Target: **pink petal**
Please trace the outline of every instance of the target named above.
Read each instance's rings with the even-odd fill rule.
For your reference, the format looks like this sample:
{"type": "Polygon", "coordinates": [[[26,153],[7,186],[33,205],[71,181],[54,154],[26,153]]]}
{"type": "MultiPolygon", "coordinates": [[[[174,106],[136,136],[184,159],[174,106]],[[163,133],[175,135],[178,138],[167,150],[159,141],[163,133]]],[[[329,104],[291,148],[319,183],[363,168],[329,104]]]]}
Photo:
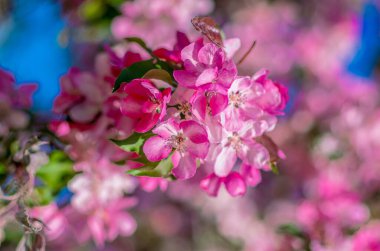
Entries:
{"type": "Polygon", "coordinates": [[[212,115],[214,116],[220,113],[227,107],[228,103],[228,98],[227,96],[220,93],[216,93],[216,94],[212,96],[209,102],[209,103],[211,110],[212,115]]]}
{"type": "Polygon", "coordinates": [[[185,136],[189,138],[192,142],[197,143],[203,143],[208,142],[208,137],[207,132],[203,126],[193,120],[186,120],[188,121],[183,121],[180,123],[180,127],[183,131],[185,136]]]}
{"type": "Polygon", "coordinates": [[[255,73],[253,77],[252,77],[255,82],[261,83],[263,84],[266,80],[269,73],[269,71],[265,69],[261,69],[256,73],[255,73]]]}
{"type": "Polygon", "coordinates": [[[146,141],[143,147],[143,151],[145,154],[148,160],[152,162],[156,162],[166,158],[168,157],[172,150],[168,145],[167,146],[166,140],[159,136],[153,136],[146,141]]]}
{"type": "Polygon", "coordinates": [[[262,179],[261,175],[260,170],[247,164],[243,163],[241,168],[244,176],[246,180],[247,185],[248,185],[253,187],[260,183],[262,179]]]}
{"type": "Polygon", "coordinates": [[[224,45],[226,54],[229,59],[231,59],[240,47],[241,46],[241,42],[239,38],[231,38],[233,39],[228,39],[224,41],[224,45]]]}
{"type": "Polygon", "coordinates": [[[136,99],[140,99],[145,100],[150,96],[152,95],[151,89],[154,89],[154,87],[152,83],[148,80],[144,79],[137,79],[133,80],[124,86],[124,92],[131,96],[132,96],[136,99]],[[146,88],[149,87],[151,88],[146,88]]]}
{"type": "Polygon", "coordinates": [[[192,112],[196,118],[201,119],[199,120],[204,120],[206,116],[207,106],[207,100],[205,96],[201,94],[200,94],[193,100],[192,105],[192,112]]]}
{"type": "Polygon", "coordinates": [[[234,166],[235,162],[236,162],[237,158],[236,150],[234,148],[230,147],[223,147],[222,149],[216,158],[215,163],[215,173],[217,176],[224,177],[228,175],[234,166]]]}
{"type": "Polygon", "coordinates": [[[246,185],[244,180],[239,173],[235,172],[233,172],[227,176],[224,182],[227,190],[230,194],[232,196],[241,196],[245,194],[246,192],[246,185]]]}
{"type": "Polygon", "coordinates": [[[104,245],[105,237],[106,239],[103,221],[97,217],[95,216],[93,216],[88,219],[88,226],[95,242],[98,247],[103,247],[104,245]]]}
{"type": "Polygon", "coordinates": [[[135,231],[137,227],[137,224],[135,220],[130,214],[126,213],[121,213],[117,219],[117,223],[119,227],[120,234],[123,236],[128,236],[132,235],[135,231]]]}
{"type": "Polygon", "coordinates": [[[186,154],[182,156],[178,164],[178,166],[175,166],[172,170],[173,175],[177,178],[180,179],[187,179],[191,178],[195,175],[196,171],[196,159],[195,157],[188,154],[186,154]]]}
{"type": "Polygon", "coordinates": [[[213,81],[217,76],[217,68],[211,68],[203,71],[197,78],[195,84],[197,87],[205,84],[212,83],[213,81]]]}
{"type": "Polygon", "coordinates": [[[158,125],[153,129],[153,133],[154,133],[164,138],[168,138],[172,136],[172,135],[176,135],[180,128],[178,124],[175,120],[171,118],[164,122],[158,125]]]}
{"type": "Polygon", "coordinates": [[[144,100],[140,99],[137,99],[131,96],[127,96],[129,97],[124,98],[120,104],[120,110],[122,114],[131,118],[139,118],[141,115],[141,108],[144,103],[144,100]]]}
{"type": "Polygon", "coordinates": [[[217,196],[218,193],[220,188],[221,183],[221,179],[218,177],[213,173],[211,174],[205,178],[200,182],[200,186],[205,192],[211,196],[217,196]]]}
{"type": "Polygon", "coordinates": [[[148,131],[154,127],[157,124],[160,117],[160,114],[158,113],[144,113],[140,118],[136,124],[135,127],[135,131],[140,133],[144,133],[148,131]]]}
{"type": "Polygon", "coordinates": [[[174,78],[179,84],[180,85],[191,88],[194,87],[197,80],[197,76],[187,71],[183,70],[175,70],[173,74],[174,78]]]}
{"type": "Polygon", "coordinates": [[[241,92],[242,90],[250,88],[251,84],[251,81],[249,77],[240,77],[238,78],[237,78],[233,81],[229,90],[229,92],[235,92],[239,91],[241,92]]]}
{"type": "Polygon", "coordinates": [[[246,159],[251,166],[261,169],[266,167],[265,166],[269,163],[270,158],[269,154],[266,148],[259,144],[254,144],[249,147],[249,150],[247,154],[246,159]]]}
{"type": "Polygon", "coordinates": [[[201,48],[198,54],[198,61],[206,65],[210,65],[213,63],[214,57],[218,50],[220,50],[219,47],[212,43],[207,43],[201,48]]]}
{"type": "Polygon", "coordinates": [[[178,166],[179,163],[181,158],[181,154],[177,151],[176,151],[172,154],[171,159],[174,167],[178,166]]]}
{"type": "Polygon", "coordinates": [[[72,108],[69,112],[70,117],[75,121],[81,123],[87,123],[94,119],[98,112],[99,112],[99,108],[98,107],[88,103],[83,103],[72,108]]]}

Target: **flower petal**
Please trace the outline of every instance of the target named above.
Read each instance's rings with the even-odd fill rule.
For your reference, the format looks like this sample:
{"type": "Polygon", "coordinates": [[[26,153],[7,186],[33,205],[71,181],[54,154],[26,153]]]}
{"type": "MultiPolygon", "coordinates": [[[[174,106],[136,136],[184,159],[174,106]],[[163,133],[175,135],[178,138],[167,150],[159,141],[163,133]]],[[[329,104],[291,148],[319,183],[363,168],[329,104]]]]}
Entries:
{"type": "Polygon", "coordinates": [[[227,190],[230,194],[232,196],[241,196],[245,194],[246,192],[246,185],[244,180],[240,174],[236,172],[233,172],[227,176],[224,182],[227,190]]]}
{"type": "Polygon", "coordinates": [[[237,155],[235,149],[231,147],[223,147],[222,149],[216,158],[215,163],[215,173],[217,176],[224,177],[228,175],[232,169],[237,159],[237,155]]]}
{"type": "Polygon", "coordinates": [[[205,178],[200,182],[200,186],[205,192],[211,196],[217,196],[218,193],[220,188],[221,182],[221,178],[218,177],[213,173],[211,174],[205,178]]]}
{"type": "Polygon", "coordinates": [[[156,162],[168,157],[172,150],[166,143],[165,139],[159,136],[153,136],[146,141],[143,147],[143,151],[149,161],[156,162]]]}
{"type": "Polygon", "coordinates": [[[187,179],[191,178],[195,175],[196,171],[196,159],[195,157],[190,155],[191,154],[186,154],[182,156],[177,166],[172,169],[172,172],[175,177],[179,179],[187,179]]]}

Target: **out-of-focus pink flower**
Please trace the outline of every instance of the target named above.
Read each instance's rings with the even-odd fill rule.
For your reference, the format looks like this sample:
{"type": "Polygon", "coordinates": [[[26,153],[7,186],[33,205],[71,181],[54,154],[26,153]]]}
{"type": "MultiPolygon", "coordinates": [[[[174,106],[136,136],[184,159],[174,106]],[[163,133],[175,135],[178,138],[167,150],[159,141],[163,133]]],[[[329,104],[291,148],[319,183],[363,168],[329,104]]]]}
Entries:
{"type": "Polygon", "coordinates": [[[297,211],[297,218],[302,227],[310,234],[312,238],[321,242],[328,240],[335,242],[340,240],[344,234],[344,230],[347,229],[354,228],[365,222],[369,216],[368,208],[362,203],[359,196],[356,192],[349,189],[343,174],[332,172],[321,174],[315,182],[310,184],[311,193],[309,199],[302,202],[297,211]],[[324,232],[323,231],[330,234],[324,236],[320,234],[324,232]]]}
{"type": "Polygon", "coordinates": [[[60,237],[66,229],[67,227],[67,223],[66,219],[64,215],[60,210],[55,203],[53,203],[46,206],[36,207],[32,208],[29,212],[29,215],[42,221],[46,226],[46,228],[44,228],[44,231],[50,240],[55,239],[60,237]]]}
{"type": "Polygon", "coordinates": [[[88,165],[99,165],[103,168],[93,168],[92,172],[88,172],[91,168],[82,168],[85,172],[74,177],[69,184],[69,188],[74,194],[71,203],[74,209],[87,217],[88,228],[93,238],[98,246],[103,246],[105,240],[113,241],[118,235],[129,236],[136,230],[136,222],[125,210],[136,205],[137,201],[135,198],[129,198],[123,197],[124,193],[133,191],[135,184],[132,178],[126,175],[122,170],[108,168],[105,162],[96,162],[88,165]]]}
{"type": "Polygon", "coordinates": [[[94,75],[85,72],[81,72],[76,68],[71,68],[67,75],[66,75],[61,78],[61,92],[54,102],[54,112],[69,115],[72,120],[79,123],[88,123],[92,121],[102,109],[102,105],[107,95],[111,90],[109,86],[105,85],[97,79],[94,75]]]}
{"type": "Polygon", "coordinates": [[[4,70],[0,69],[0,133],[0,137],[8,134],[9,130],[15,129],[16,130],[25,128],[29,122],[29,115],[22,109],[29,109],[32,103],[32,96],[33,92],[37,89],[37,85],[33,84],[24,84],[16,88],[14,76],[10,73],[4,70]]]}
{"type": "Polygon", "coordinates": [[[166,106],[170,99],[171,95],[171,89],[167,88],[160,92],[154,85],[152,81],[145,79],[136,79],[125,85],[123,90],[127,95],[122,101],[121,108],[121,112],[126,116],[135,121],[134,130],[141,133],[146,132],[153,128],[166,114],[166,106]]]}
{"type": "Polygon", "coordinates": [[[184,63],[184,70],[178,70],[173,73],[174,77],[179,84],[185,87],[196,89],[218,91],[227,90],[236,76],[237,70],[233,61],[227,57],[226,53],[223,49],[212,43],[204,43],[203,39],[198,39],[197,41],[192,43],[184,48],[181,53],[181,57],[184,63]]]}
{"type": "Polygon", "coordinates": [[[245,6],[232,14],[230,22],[226,23],[223,29],[226,33],[228,37],[240,37],[242,45],[238,53],[238,58],[242,56],[248,49],[251,45],[253,41],[257,41],[255,48],[239,67],[246,74],[252,74],[254,70],[263,67],[270,69],[276,75],[283,75],[289,73],[294,65],[299,56],[299,51],[294,48],[294,44],[295,38],[301,34],[296,28],[299,22],[297,5],[289,2],[276,2],[270,3],[263,1],[250,1],[250,5],[245,6]]]}
{"type": "Polygon", "coordinates": [[[378,221],[374,221],[370,222],[366,225],[360,228],[358,232],[354,235],[353,240],[353,251],[379,251],[380,249],[380,222],[378,221]]]}
{"type": "Polygon", "coordinates": [[[139,177],[139,179],[140,185],[143,190],[147,192],[151,192],[158,188],[159,188],[163,191],[167,190],[168,182],[166,179],[159,177],[139,177]]]}
{"type": "Polygon", "coordinates": [[[160,47],[171,48],[175,41],[175,31],[177,30],[188,33],[196,34],[190,22],[191,18],[198,15],[206,15],[212,11],[213,7],[213,2],[209,0],[201,0],[197,1],[187,0],[169,0],[165,1],[157,0],[136,0],[136,1],[124,3],[121,7],[122,15],[117,17],[113,20],[111,29],[114,36],[118,39],[135,36],[140,37],[147,42],[148,46],[158,48],[160,47]]]}
{"type": "Polygon", "coordinates": [[[202,189],[206,191],[209,195],[213,196],[217,196],[221,185],[224,184],[226,188],[226,189],[231,196],[241,196],[245,194],[246,192],[246,183],[242,175],[236,172],[231,172],[230,174],[225,177],[219,177],[217,176],[213,173],[208,176],[201,181],[200,185],[202,189]]]}
{"type": "Polygon", "coordinates": [[[131,65],[142,60],[142,58],[140,54],[129,51],[125,52],[124,56],[120,57],[109,47],[107,45],[105,48],[107,52],[109,59],[111,68],[111,72],[114,77],[117,78],[123,69],[130,66],[131,65]]]}
{"type": "Polygon", "coordinates": [[[146,141],[143,147],[143,151],[148,159],[153,162],[159,161],[169,156],[174,148],[174,152],[172,156],[173,165],[174,167],[172,171],[175,176],[180,179],[187,179],[193,177],[196,171],[196,158],[204,159],[207,155],[209,146],[208,136],[204,127],[198,123],[191,120],[178,122],[173,119],[169,119],[156,127],[153,131],[157,135],[150,138],[146,141]]]}
{"type": "Polygon", "coordinates": [[[115,240],[118,235],[124,236],[128,236],[132,235],[135,231],[137,227],[136,222],[132,216],[124,210],[131,208],[137,204],[137,200],[133,198],[122,198],[110,202],[106,207],[96,208],[92,215],[88,216],[88,227],[95,242],[100,247],[104,246],[104,241],[111,241],[115,240]]]}

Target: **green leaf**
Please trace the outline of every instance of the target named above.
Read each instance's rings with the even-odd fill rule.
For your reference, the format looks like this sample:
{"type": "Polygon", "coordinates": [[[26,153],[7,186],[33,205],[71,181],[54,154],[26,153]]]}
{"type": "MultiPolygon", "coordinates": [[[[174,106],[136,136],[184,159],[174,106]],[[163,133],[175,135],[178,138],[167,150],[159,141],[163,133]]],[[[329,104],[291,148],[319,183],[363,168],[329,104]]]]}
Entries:
{"type": "Polygon", "coordinates": [[[124,140],[110,140],[113,142],[117,145],[122,149],[129,152],[135,152],[140,155],[141,153],[142,155],[142,147],[145,141],[149,138],[154,135],[153,133],[149,132],[143,134],[137,133],[132,134],[131,136],[124,140]]]}
{"type": "Polygon", "coordinates": [[[169,157],[158,162],[146,162],[144,167],[136,169],[129,170],[128,173],[134,176],[139,176],[160,177],[169,177],[173,166],[171,159],[171,154],[169,157]]]}
{"type": "Polygon", "coordinates": [[[154,79],[161,80],[169,84],[172,84],[173,82],[173,80],[169,73],[165,70],[159,69],[151,69],[153,70],[149,70],[143,77],[145,79],[154,79]]]}
{"type": "Polygon", "coordinates": [[[115,82],[114,89],[113,87],[113,92],[114,92],[120,88],[121,84],[125,82],[128,83],[132,81],[133,79],[142,78],[146,72],[150,71],[149,70],[157,68],[153,62],[155,60],[151,59],[149,60],[137,62],[126,68],[122,70],[121,74],[118,77],[115,82]]]}
{"type": "Polygon", "coordinates": [[[28,207],[41,206],[47,205],[53,201],[54,199],[54,195],[53,197],[52,190],[48,187],[44,186],[42,187],[38,187],[33,190],[33,192],[29,198],[25,202],[28,207]]]}
{"type": "Polygon", "coordinates": [[[160,177],[162,176],[160,171],[158,170],[152,169],[148,167],[144,167],[142,168],[136,169],[132,169],[127,172],[127,173],[132,175],[135,176],[143,176],[156,177],[160,177]]]}
{"type": "Polygon", "coordinates": [[[173,168],[173,164],[171,158],[171,154],[168,158],[161,160],[155,169],[160,171],[162,177],[168,177],[170,175],[171,171],[173,168]]]}
{"type": "Polygon", "coordinates": [[[173,164],[171,159],[171,155],[168,157],[158,162],[141,161],[145,164],[145,166],[137,169],[133,169],[128,171],[128,173],[134,176],[142,176],[157,177],[161,177],[168,178],[173,168],[173,164]]]}
{"type": "Polygon", "coordinates": [[[152,49],[150,49],[142,39],[138,37],[129,37],[125,38],[126,41],[131,43],[135,43],[137,44],[150,54],[150,55],[154,57],[155,56],[151,53],[153,52],[152,49]]]}
{"type": "Polygon", "coordinates": [[[282,224],[284,225],[280,225],[277,230],[278,230],[278,233],[283,234],[285,234],[301,238],[304,238],[305,236],[303,232],[295,225],[291,224],[282,224]]]}
{"type": "Polygon", "coordinates": [[[162,69],[168,72],[170,76],[173,72],[173,70],[171,66],[167,63],[161,60],[157,59],[150,59],[143,61],[137,62],[126,68],[124,68],[116,80],[114,85],[113,92],[117,91],[120,87],[122,83],[128,83],[135,79],[140,78],[141,78],[149,71],[153,69],[162,69]]]}
{"type": "Polygon", "coordinates": [[[271,170],[274,174],[278,175],[279,174],[279,170],[276,162],[271,162],[270,164],[271,170]]]}
{"type": "Polygon", "coordinates": [[[40,168],[38,170],[36,176],[42,180],[44,185],[49,189],[52,195],[56,195],[62,188],[66,186],[68,181],[76,174],[72,167],[73,165],[72,161],[61,151],[54,151],[51,155],[48,163],[40,168]]]}

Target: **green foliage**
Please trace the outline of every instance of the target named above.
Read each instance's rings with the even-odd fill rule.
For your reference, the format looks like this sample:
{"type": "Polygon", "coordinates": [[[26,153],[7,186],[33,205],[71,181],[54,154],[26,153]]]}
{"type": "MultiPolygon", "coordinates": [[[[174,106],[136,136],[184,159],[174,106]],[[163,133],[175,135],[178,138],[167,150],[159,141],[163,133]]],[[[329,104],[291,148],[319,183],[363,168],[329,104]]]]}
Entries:
{"type": "Polygon", "coordinates": [[[141,134],[142,133],[135,133],[126,139],[122,140],[111,140],[122,149],[129,152],[135,152],[140,155],[141,153],[142,155],[142,148],[145,141],[149,138],[154,135],[153,133],[149,132],[141,134]]]}
{"type": "Polygon", "coordinates": [[[169,65],[165,62],[157,59],[151,59],[149,60],[148,60],[137,62],[126,68],[122,70],[121,74],[118,77],[115,82],[114,89],[113,87],[113,92],[117,91],[120,87],[122,83],[128,83],[135,79],[141,78],[149,71],[153,69],[162,69],[167,71],[171,74],[172,70],[169,65]]]}
{"type": "Polygon", "coordinates": [[[134,176],[138,176],[161,177],[169,177],[173,166],[171,159],[171,156],[158,162],[150,162],[145,156],[142,149],[144,144],[146,140],[154,135],[151,131],[143,134],[137,133],[132,134],[131,136],[124,140],[111,140],[122,149],[126,151],[138,153],[139,157],[133,161],[142,163],[144,167],[129,170],[128,173],[134,176]]]}
{"type": "Polygon", "coordinates": [[[296,237],[303,238],[304,238],[304,234],[296,225],[290,224],[283,224],[278,227],[278,231],[280,234],[284,234],[296,237]]]}
{"type": "Polygon", "coordinates": [[[171,156],[169,156],[169,157],[158,162],[154,162],[144,161],[144,167],[137,169],[133,169],[128,171],[129,174],[136,176],[140,176],[159,177],[169,177],[171,171],[173,167],[172,161],[171,160],[171,156]]]}
{"type": "Polygon", "coordinates": [[[75,171],[72,168],[73,163],[63,152],[59,151],[54,151],[51,155],[48,163],[37,170],[36,176],[42,181],[42,185],[35,188],[31,198],[27,203],[30,205],[45,205],[51,202],[58,193],[63,187],[67,186],[68,181],[75,175],[75,171]]]}

